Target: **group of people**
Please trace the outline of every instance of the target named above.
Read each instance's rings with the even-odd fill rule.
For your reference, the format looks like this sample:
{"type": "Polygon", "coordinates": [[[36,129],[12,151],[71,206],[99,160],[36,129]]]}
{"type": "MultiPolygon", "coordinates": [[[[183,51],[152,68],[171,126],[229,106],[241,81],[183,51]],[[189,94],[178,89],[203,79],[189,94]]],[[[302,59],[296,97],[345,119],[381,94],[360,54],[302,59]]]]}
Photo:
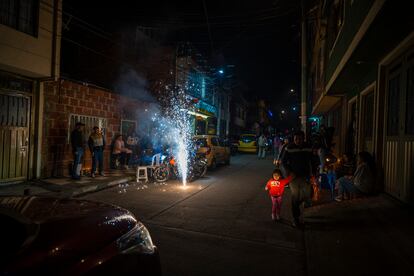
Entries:
{"type": "Polygon", "coordinates": [[[280,210],[285,186],[289,184],[291,192],[292,204],[293,225],[294,227],[302,225],[301,216],[301,206],[305,201],[309,200],[310,190],[309,180],[312,174],[312,148],[304,142],[305,135],[303,131],[294,132],[293,141],[294,142],[285,144],[275,163],[279,167],[283,168],[283,172],[278,168],[273,171],[272,177],[267,183],[265,189],[269,191],[269,195],[272,200],[272,220],[280,220],[280,210]]]}
{"type": "Polygon", "coordinates": [[[357,156],[357,163],[355,167],[351,154],[345,154],[338,160],[333,156],[331,147],[332,143],[329,140],[326,147],[318,143],[309,144],[305,142],[305,134],[301,130],[293,134],[293,141],[286,140],[277,145],[274,143],[277,148],[273,162],[276,167],[265,187],[268,192],[272,202],[272,220],[279,220],[282,200],[285,187],[289,185],[291,193],[291,201],[293,220],[293,226],[303,226],[302,211],[305,204],[310,206],[313,191],[311,183],[311,179],[321,179],[317,176],[325,175],[327,179],[333,187],[332,191],[338,190],[338,195],[333,199],[340,201],[362,195],[368,195],[374,193],[375,165],[373,157],[367,152],[360,152],[357,156]]]}
{"type": "MultiPolygon", "coordinates": [[[[98,172],[100,176],[105,176],[103,162],[104,152],[106,145],[105,136],[102,131],[98,126],[93,126],[93,131],[89,136],[87,143],[84,134],[84,128],[85,124],[81,122],[77,122],[73,131],[72,131],[70,139],[72,147],[73,159],[74,159],[72,169],[72,178],[78,180],[80,179],[83,159],[86,143],[90,151],[92,159],[91,177],[95,177],[98,172]]],[[[125,146],[125,143],[121,134],[116,135],[112,144],[111,151],[112,159],[116,160],[120,160],[121,164],[127,169],[129,160],[132,150],[125,146]]]]}
{"type": "Polygon", "coordinates": [[[258,158],[263,160],[266,156],[266,151],[272,151],[272,147],[273,149],[274,158],[277,159],[281,150],[282,146],[288,143],[288,139],[287,138],[283,140],[282,139],[280,134],[276,134],[275,136],[266,136],[265,134],[261,134],[258,138],[257,140],[258,150],[258,158]]]}

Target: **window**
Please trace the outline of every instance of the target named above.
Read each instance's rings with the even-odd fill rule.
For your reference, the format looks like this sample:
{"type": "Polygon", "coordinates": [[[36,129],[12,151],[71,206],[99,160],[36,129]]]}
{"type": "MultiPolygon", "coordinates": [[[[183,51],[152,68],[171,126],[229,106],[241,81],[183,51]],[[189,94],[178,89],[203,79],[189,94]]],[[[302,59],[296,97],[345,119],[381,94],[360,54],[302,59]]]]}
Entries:
{"type": "Polygon", "coordinates": [[[397,136],[398,134],[399,121],[400,103],[400,74],[397,74],[389,79],[388,88],[389,92],[388,95],[388,99],[387,122],[387,136],[397,136]]]}
{"type": "Polygon", "coordinates": [[[345,10],[345,1],[343,0],[336,0],[331,4],[330,15],[329,13],[328,24],[328,46],[331,51],[332,51],[339,34],[344,22],[345,10]]]}
{"type": "Polygon", "coordinates": [[[414,66],[411,66],[407,71],[407,81],[406,102],[406,119],[405,130],[405,134],[412,135],[414,135],[414,66]]]}
{"type": "Polygon", "coordinates": [[[0,126],[13,127],[28,127],[28,121],[29,101],[27,98],[15,96],[12,96],[0,94],[0,126]]]}
{"type": "Polygon", "coordinates": [[[6,25],[15,29],[33,36],[37,36],[38,19],[39,1],[33,0],[0,0],[0,24],[6,25]]]}
{"type": "Polygon", "coordinates": [[[207,139],[205,138],[200,138],[196,139],[196,144],[197,144],[201,147],[206,147],[208,146],[207,141],[207,139]]]}
{"type": "Polygon", "coordinates": [[[75,127],[76,122],[81,122],[85,124],[85,134],[89,135],[93,130],[93,126],[97,126],[101,128],[104,135],[107,127],[107,119],[98,117],[79,115],[75,114],[71,114],[69,118],[69,123],[67,141],[69,144],[70,140],[70,134],[75,127]]]}
{"type": "Polygon", "coordinates": [[[366,139],[372,139],[373,134],[374,114],[374,94],[375,93],[371,92],[369,94],[364,97],[363,105],[363,113],[364,111],[363,120],[363,125],[364,129],[362,131],[365,138],[366,139]]]}

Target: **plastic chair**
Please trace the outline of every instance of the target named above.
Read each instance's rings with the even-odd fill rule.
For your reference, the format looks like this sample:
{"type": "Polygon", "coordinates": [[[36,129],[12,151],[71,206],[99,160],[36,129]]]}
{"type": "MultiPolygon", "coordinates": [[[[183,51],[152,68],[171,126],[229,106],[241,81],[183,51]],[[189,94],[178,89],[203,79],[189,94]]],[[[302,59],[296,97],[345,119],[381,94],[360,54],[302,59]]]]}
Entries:
{"type": "Polygon", "coordinates": [[[150,166],[138,166],[137,169],[136,178],[136,182],[140,182],[140,180],[145,180],[145,182],[148,182],[149,176],[151,176],[153,172],[156,168],[160,166],[161,162],[161,154],[159,153],[160,154],[156,154],[152,157],[151,164],[150,166]],[[149,170],[149,174],[148,172],[149,170]]]}

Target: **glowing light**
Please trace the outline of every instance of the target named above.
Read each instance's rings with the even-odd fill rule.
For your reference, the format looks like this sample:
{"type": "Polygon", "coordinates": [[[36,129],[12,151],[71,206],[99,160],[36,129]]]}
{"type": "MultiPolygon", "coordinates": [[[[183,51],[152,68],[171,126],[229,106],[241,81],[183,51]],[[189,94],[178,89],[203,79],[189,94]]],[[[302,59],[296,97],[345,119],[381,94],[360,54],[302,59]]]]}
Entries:
{"type": "Polygon", "coordinates": [[[196,112],[192,111],[188,111],[188,114],[197,116],[201,117],[205,119],[209,117],[210,116],[206,115],[196,112]]]}
{"type": "Polygon", "coordinates": [[[221,68],[218,72],[221,74],[224,74],[224,70],[222,69],[221,68]]]}
{"type": "Polygon", "coordinates": [[[281,113],[284,114],[285,114],[285,110],[282,110],[281,113]]]}

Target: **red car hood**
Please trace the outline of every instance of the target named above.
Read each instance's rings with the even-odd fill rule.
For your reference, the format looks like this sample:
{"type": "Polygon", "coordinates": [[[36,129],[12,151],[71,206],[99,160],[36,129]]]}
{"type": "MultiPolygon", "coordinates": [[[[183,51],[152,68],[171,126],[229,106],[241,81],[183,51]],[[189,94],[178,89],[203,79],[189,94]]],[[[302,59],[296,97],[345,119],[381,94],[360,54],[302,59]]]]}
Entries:
{"type": "Polygon", "coordinates": [[[12,257],[5,271],[23,271],[27,269],[34,270],[48,268],[65,269],[107,246],[115,241],[136,226],[137,222],[133,215],[128,211],[119,207],[96,202],[81,200],[34,197],[0,197],[0,210],[4,210],[20,221],[24,221],[24,225],[30,225],[32,230],[31,236],[18,253],[12,257]]]}

